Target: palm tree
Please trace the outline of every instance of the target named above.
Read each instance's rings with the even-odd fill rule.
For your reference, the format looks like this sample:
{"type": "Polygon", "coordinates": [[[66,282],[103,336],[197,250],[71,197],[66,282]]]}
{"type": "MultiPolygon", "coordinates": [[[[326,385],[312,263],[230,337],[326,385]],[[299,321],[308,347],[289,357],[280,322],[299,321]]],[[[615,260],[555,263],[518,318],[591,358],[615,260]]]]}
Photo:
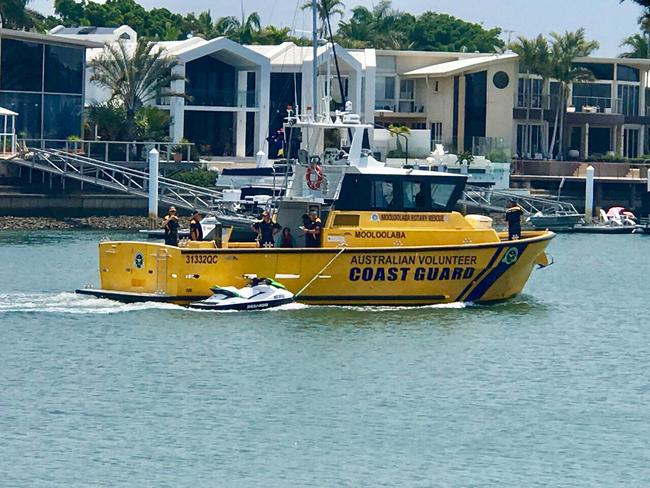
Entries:
{"type": "MultiPolygon", "coordinates": [[[[519,63],[527,73],[524,79],[523,93],[526,110],[526,120],[529,121],[530,117],[530,110],[533,105],[537,108],[543,109],[545,104],[533,104],[531,74],[541,76],[542,94],[543,96],[550,74],[550,51],[547,39],[541,34],[536,38],[531,40],[519,35],[516,41],[510,44],[509,48],[519,56],[519,63]]],[[[524,138],[523,149],[525,155],[531,151],[530,144],[532,127],[527,124],[527,128],[524,138]]],[[[547,147],[548,139],[543,146],[543,150],[545,157],[548,151],[547,147]]]]}
{"type": "Polygon", "coordinates": [[[635,34],[624,39],[620,46],[623,47],[627,46],[632,50],[620,54],[619,57],[624,58],[642,58],[646,59],[650,57],[649,40],[647,34],[635,34]]]}
{"type": "Polygon", "coordinates": [[[316,2],[317,11],[320,22],[320,26],[317,34],[322,38],[328,37],[328,18],[331,18],[336,15],[342,18],[345,13],[345,4],[340,0],[307,0],[302,7],[303,10],[311,9],[313,7],[313,3],[316,2]]]}
{"type": "Polygon", "coordinates": [[[404,154],[407,159],[409,155],[403,149],[401,142],[400,137],[404,137],[408,146],[408,136],[411,132],[410,128],[404,125],[396,125],[390,124],[387,129],[392,137],[396,137],[396,142],[397,150],[400,154],[400,155],[404,154]]]}
{"type": "Polygon", "coordinates": [[[595,41],[587,41],[583,27],[574,32],[567,32],[563,34],[551,33],[552,42],[551,49],[551,75],[559,84],[559,102],[556,109],[554,128],[550,146],[552,152],[553,150],[558,130],[558,119],[559,121],[559,156],[564,154],[564,137],[566,121],[566,116],[570,86],[574,83],[593,80],[594,76],[591,71],[574,65],[574,59],[588,56],[599,47],[599,43],[595,41]]]}
{"type": "Polygon", "coordinates": [[[3,0],[0,4],[0,14],[3,20],[4,28],[21,29],[29,29],[35,26],[38,15],[36,12],[28,8],[27,7],[31,0],[3,0]]]}
{"type": "Polygon", "coordinates": [[[153,43],[139,38],[136,47],[129,49],[126,43],[122,42],[106,44],[102,56],[91,62],[92,75],[90,80],[111,91],[111,100],[124,107],[126,114],[126,126],[128,137],[132,138],[135,133],[134,121],[136,112],[145,104],[160,98],[166,98],[185,95],[181,93],[174,93],[169,90],[172,82],[184,79],[184,76],[173,72],[173,68],[178,65],[177,61],[168,57],[165,51],[159,48],[153,43]]]}
{"type": "Polygon", "coordinates": [[[242,16],[241,20],[234,16],[223,17],[218,19],[215,26],[215,30],[217,35],[225,36],[241,44],[252,44],[255,40],[261,29],[261,21],[258,12],[253,12],[247,17],[242,16]]]}
{"type": "Polygon", "coordinates": [[[372,47],[380,49],[408,49],[412,47],[402,21],[408,21],[410,16],[392,8],[390,0],[382,0],[370,10],[368,8],[359,6],[352,9],[352,18],[348,21],[339,22],[339,37],[343,45],[351,48],[372,47]]]}
{"type": "MultiPolygon", "coordinates": [[[[638,20],[641,27],[646,32],[650,31],[650,0],[631,0],[635,3],[643,8],[643,13],[638,20]]],[[[620,4],[621,3],[626,0],[620,0],[620,4]]]]}

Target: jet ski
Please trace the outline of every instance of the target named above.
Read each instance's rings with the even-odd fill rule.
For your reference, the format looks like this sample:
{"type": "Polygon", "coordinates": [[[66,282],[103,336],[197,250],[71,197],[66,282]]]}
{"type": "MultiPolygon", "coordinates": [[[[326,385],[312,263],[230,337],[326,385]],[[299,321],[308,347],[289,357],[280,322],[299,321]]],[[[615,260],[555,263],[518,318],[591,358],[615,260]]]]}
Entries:
{"type": "Polygon", "coordinates": [[[250,279],[249,284],[242,288],[238,288],[230,286],[223,287],[217,286],[212,287],[211,290],[214,294],[207,299],[190,303],[189,307],[194,309],[209,310],[260,310],[275,307],[293,302],[295,296],[280,283],[268,278],[259,278],[255,277],[250,279]]]}

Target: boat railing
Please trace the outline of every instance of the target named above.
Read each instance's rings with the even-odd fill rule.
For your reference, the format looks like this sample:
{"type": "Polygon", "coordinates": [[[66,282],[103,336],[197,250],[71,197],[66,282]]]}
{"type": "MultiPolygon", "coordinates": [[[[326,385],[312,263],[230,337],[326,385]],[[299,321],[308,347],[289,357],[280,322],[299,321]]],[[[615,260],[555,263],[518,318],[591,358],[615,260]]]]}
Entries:
{"type": "Polygon", "coordinates": [[[466,185],[460,203],[474,206],[491,211],[503,211],[507,208],[508,202],[512,201],[521,207],[526,215],[542,214],[543,215],[580,215],[572,204],[554,199],[525,195],[511,191],[505,190],[496,190],[489,188],[472,185],[466,185]]]}

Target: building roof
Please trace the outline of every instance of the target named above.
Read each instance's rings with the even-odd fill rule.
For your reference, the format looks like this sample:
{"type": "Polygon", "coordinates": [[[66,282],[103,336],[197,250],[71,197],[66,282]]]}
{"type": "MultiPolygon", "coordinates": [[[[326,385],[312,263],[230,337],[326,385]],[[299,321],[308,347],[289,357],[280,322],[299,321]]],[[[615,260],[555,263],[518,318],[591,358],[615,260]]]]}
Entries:
{"type": "Polygon", "coordinates": [[[515,59],[519,56],[515,54],[501,54],[497,55],[492,55],[466,58],[439,63],[420,68],[403,73],[404,76],[415,77],[443,77],[455,75],[471,69],[476,69],[492,63],[515,59]]]}
{"type": "Polygon", "coordinates": [[[88,48],[97,48],[102,47],[102,43],[83,39],[70,38],[61,36],[44,34],[6,29],[0,29],[0,37],[31,42],[38,42],[47,44],[70,45],[88,48]]]}
{"type": "Polygon", "coordinates": [[[259,66],[269,65],[269,61],[267,57],[246,46],[241,45],[225,37],[218,37],[213,39],[207,40],[200,37],[193,37],[188,39],[180,41],[166,41],[155,43],[159,48],[163,49],[170,55],[177,57],[179,61],[186,63],[205,56],[214,55],[223,61],[229,64],[246,68],[256,68],[259,66]]]}
{"type": "Polygon", "coordinates": [[[594,57],[581,57],[574,60],[576,62],[583,63],[606,64],[610,64],[614,63],[637,66],[641,66],[646,67],[650,66],[650,59],[642,58],[616,58],[594,57]]]}
{"type": "MultiPolygon", "coordinates": [[[[246,47],[270,59],[272,67],[276,67],[287,68],[287,71],[294,69],[301,69],[304,63],[311,63],[313,59],[313,48],[310,46],[298,46],[291,42],[285,42],[277,46],[246,45],[246,47]]],[[[362,63],[352,52],[335,43],[334,46],[338,58],[355,70],[362,68],[362,63]]],[[[332,46],[328,43],[327,45],[319,46],[317,52],[318,60],[318,64],[321,65],[327,60],[327,53],[332,51],[332,46]]]]}

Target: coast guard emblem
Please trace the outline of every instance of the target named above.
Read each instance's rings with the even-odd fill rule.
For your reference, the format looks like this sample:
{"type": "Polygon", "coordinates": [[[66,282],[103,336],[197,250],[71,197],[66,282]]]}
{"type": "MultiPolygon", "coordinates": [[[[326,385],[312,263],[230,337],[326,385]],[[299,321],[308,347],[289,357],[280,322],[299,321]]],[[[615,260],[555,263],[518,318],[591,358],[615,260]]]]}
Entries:
{"type": "Polygon", "coordinates": [[[517,248],[511,247],[513,248],[509,248],[504,257],[502,261],[507,265],[511,265],[517,261],[519,252],[517,248]]]}
{"type": "Polygon", "coordinates": [[[144,268],[144,257],[142,253],[138,252],[137,252],[134,257],[134,264],[135,268],[140,269],[144,268]]]}

